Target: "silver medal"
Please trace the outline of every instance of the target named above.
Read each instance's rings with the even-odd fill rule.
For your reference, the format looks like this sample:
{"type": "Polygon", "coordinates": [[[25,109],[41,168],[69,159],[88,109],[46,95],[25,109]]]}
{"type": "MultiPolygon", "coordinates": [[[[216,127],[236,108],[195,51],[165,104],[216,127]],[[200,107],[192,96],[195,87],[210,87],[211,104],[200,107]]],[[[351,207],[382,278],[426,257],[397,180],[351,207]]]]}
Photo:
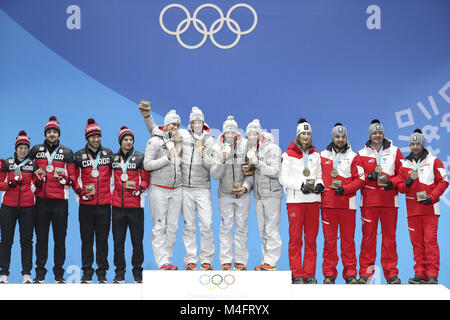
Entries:
{"type": "Polygon", "coordinates": [[[55,168],[54,167],[52,164],[48,164],[46,168],[46,171],[49,173],[53,172],[55,168]]]}
{"type": "Polygon", "coordinates": [[[91,173],[91,176],[94,178],[98,178],[99,176],[99,171],[97,169],[93,169],[91,173]]]}
{"type": "Polygon", "coordinates": [[[22,172],[20,168],[18,168],[14,171],[14,175],[17,176],[21,176],[22,174],[22,172]]]}
{"type": "Polygon", "coordinates": [[[123,173],[120,178],[121,178],[122,183],[123,182],[127,182],[129,177],[128,174],[124,173],[123,173]]]}

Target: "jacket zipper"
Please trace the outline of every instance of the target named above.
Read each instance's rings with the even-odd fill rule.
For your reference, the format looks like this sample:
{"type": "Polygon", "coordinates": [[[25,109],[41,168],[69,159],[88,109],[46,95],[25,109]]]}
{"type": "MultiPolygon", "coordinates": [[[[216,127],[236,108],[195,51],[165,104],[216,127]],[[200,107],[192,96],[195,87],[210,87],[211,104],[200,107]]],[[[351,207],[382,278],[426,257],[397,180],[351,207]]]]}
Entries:
{"type": "Polygon", "coordinates": [[[18,207],[20,207],[21,192],[21,185],[19,185],[19,192],[18,203],[18,207]]]}
{"type": "Polygon", "coordinates": [[[190,163],[189,174],[189,178],[188,183],[189,181],[189,186],[191,186],[191,176],[192,164],[194,152],[194,148],[195,148],[193,145],[192,151],[190,163]]]}

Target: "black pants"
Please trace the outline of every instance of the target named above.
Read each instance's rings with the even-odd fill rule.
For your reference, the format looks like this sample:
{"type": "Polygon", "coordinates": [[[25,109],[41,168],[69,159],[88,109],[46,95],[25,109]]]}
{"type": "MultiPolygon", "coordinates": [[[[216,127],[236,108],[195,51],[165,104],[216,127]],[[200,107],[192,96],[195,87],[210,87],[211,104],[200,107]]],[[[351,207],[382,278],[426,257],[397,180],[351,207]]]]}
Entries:
{"type": "Polygon", "coordinates": [[[96,249],[96,263],[98,268],[95,272],[100,280],[101,279],[106,278],[106,272],[109,268],[108,259],[108,239],[111,226],[111,206],[109,205],[98,206],[84,205],[80,204],[79,209],[79,214],[80,230],[82,245],[82,261],[83,279],[91,280],[95,270],[92,267],[94,260],[93,246],[95,237],[96,249]]]}
{"type": "Polygon", "coordinates": [[[66,256],[66,247],[65,242],[67,233],[68,215],[68,200],[60,199],[46,199],[36,198],[36,221],[35,225],[36,241],[36,279],[44,279],[47,272],[45,267],[48,257],[48,249],[49,233],[50,223],[52,226],[53,237],[54,243],[54,263],[53,272],[56,278],[63,277],[65,271],[63,268],[66,256]]]}
{"type": "Polygon", "coordinates": [[[127,232],[127,228],[129,228],[133,250],[132,255],[132,272],[135,280],[142,280],[142,266],[144,259],[143,243],[144,227],[144,210],[141,208],[124,208],[112,207],[112,228],[114,244],[114,264],[116,268],[115,272],[118,279],[123,279],[126,271],[126,266],[124,246],[127,232]]]}
{"type": "Polygon", "coordinates": [[[35,207],[10,207],[3,204],[0,210],[1,239],[0,246],[0,275],[5,275],[9,276],[9,270],[11,258],[11,250],[14,238],[15,230],[17,221],[19,222],[19,226],[21,250],[22,271],[22,275],[31,274],[32,266],[33,242],[33,232],[35,220],[35,207]]]}

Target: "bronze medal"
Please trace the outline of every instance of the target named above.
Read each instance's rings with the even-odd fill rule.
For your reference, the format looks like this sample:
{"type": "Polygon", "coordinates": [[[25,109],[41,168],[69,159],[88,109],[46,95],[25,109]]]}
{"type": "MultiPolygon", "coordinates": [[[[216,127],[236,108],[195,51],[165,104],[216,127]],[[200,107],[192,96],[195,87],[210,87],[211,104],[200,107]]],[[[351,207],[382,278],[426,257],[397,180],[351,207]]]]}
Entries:
{"type": "Polygon", "coordinates": [[[334,169],[331,171],[331,176],[334,178],[338,177],[339,173],[338,174],[338,170],[334,169]]]}
{"type": "Polygon", "coordinates": [[[306,167],[303,171],[303,175],[306,177],[310,176],[310,170],[307,168],[306,167]]]}
{"type": "Polygon", "coordinates": [[[418,171],[416,170],[412,170],[410,173],[410,177],[414,180],[418,178],[418,171]]]}
{"type": "Polygon", "coordinates": [[[381,165],[377,165],[375,169],[376,172],[380,174],[381,173],[383,172],[383,169],[381,165]]]}

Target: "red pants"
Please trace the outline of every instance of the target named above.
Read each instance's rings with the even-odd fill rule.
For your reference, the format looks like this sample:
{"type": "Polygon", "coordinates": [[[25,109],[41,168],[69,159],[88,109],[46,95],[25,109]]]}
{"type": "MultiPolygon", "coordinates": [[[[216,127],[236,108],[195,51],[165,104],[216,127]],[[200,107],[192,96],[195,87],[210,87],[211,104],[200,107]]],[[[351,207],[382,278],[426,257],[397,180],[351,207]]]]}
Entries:
{"type": "Polygon", "coordinates": [[[324,238],[325,239],[323,255],[323,263],[322,267],[324,276],[336,278],[338,273],[336,267],[339,260],[337,250],[338,229],[339,227],[340,232],[341,244],[340,242],[342,263],[344,268],[343,273],[343,278],[346,279],[350,276],[357,276],[357,270],[356,268],[357,262],[355,251],[355,216],[356,210],[344,209],[338,209],[322,208],[322,222],[324,238]]]}
{"type": "Polygon", "coordinates": [[[374,268],[376,257],[377,237],[378,221],[380,220],[381,224],[382,240],[381,257],[380,261],[382,266],[384,275],[387,280],[395,276],[398,276],[398,271],[397,267],[398,257],[396,247],[396,232],[398,209],[394,207],[361,207],[362,221],[362,237],[361,250],[359,258],[360,264],[360,276],[369,277],[374,273],[374,268]]]}
{"type": "Polygon", "coordinates": [[[315,276],[317,252],[316,251],[316,239],[319,227],[319,202],[313,203],[288,203],[287,207],[289,223],[289,248],[288,252],[289,256],[289,263],[293,278],[299,277],[306,278],[315,276]],[[305,234],[305,248],[303,260],[303,266],[302,263],[302,256],[301,252],[303,244],[303,229],[305,234]]]}
{"type": "Polygon", "coordinates": [[[438,277],[440,262],[440,254],[437,239],[438,220],[439,216],[435,215],[430,216],[414,216],[408,218],[408,227],[413,248],[414,259],[416,263],[414,267],[415,275],[427,280],[431,276],[438,277]]]}

